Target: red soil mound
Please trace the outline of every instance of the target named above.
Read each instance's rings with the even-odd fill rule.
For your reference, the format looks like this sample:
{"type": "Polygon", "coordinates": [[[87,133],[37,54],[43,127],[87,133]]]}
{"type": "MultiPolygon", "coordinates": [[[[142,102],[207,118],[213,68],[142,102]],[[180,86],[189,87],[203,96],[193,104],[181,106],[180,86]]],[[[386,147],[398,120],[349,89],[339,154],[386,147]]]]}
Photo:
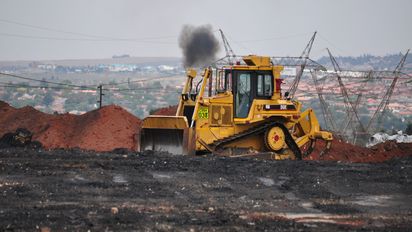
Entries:
{"type": "Polygon", "coordinates": [[[52,115],[43,113],[29,106],[18,109],[12,107],[5,103],[0,101],[0,137],[9,132],[13,132],[19,127],[29,129],[33,134],[33,140],[37,140],[42,143],[46,149],[61,148],[73,148],[77,147],[81,149],[100,151],[110,151],[116,148],[126,148],[132,150],[136,149],[135,135],[139,132],[140,120],[136,117],[120,107],[112,105],[80,115],[65,114],[59,115],[52,115]]]}
{"type": "Polygon", "coordinates": [[[397,143],[393,141],[388,141],[370,148],[361,147],[347,143],[334,140],[331,148],[328,152],[321,157],[319,157],[320,151],[325,145],[323,141],[317,141],[316,147],[314,152],[310,156],[304,159],[311,160],[332,160],[337,161],[360,162],[381,162],[396,157],[412,156],[412,143],[397,143]]]}
{"type": "Polygon", "coordinates": [[[179,106],[175,105],[173,106],[171,106],[163,108],[158,109],[153,112],[153,115],[161,115],[174,116],[176,114],[177,108],[179,106]]]}

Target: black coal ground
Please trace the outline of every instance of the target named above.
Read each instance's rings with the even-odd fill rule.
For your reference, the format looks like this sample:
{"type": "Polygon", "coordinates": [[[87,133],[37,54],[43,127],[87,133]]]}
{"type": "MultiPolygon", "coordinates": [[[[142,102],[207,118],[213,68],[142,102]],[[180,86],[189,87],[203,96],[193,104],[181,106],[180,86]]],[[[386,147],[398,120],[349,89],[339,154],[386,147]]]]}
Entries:
{"type": "Polygon", "coordinates": [[[115,231],[121,230],[174,231],[330,231],[348,230],[355,231],[412,231],[412,158],[404,158],[377,164],[316,161],[272,161],[247,158],[197,157],[174,156],[164,153],[97,153],[74,150],[62,150],[46,151],[21,148],[0,149],[0,230],[18,231],[23,230],[50,229],[54,231],[68,230],[115,231]]]}

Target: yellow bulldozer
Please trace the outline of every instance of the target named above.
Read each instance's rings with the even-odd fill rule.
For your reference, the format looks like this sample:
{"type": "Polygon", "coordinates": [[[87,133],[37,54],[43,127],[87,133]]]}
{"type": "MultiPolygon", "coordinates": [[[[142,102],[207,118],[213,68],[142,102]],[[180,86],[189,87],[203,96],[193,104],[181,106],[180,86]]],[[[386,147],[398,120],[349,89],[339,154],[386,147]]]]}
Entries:
{"type": "Polygon", "coordinates": [[[187,79],[181,95],[175,116],[167,116],[151,115],[143,120],[138,147],[140,151],[148,150],[167,151],[173,154],[181,154],[192,155],[204,152],[229,155],[243,153],[268,154],[275,159],[301,159],[313,151],[317,139],[326,141],[325,151],[331,147],[332,133],[322,130],[313,110],[309,108],[302,112],[302,104],[290,98],[287,92],[282,93],[282,81],[281,74],[283,66],[272,65],[270,57],[249,55],[242,57],[243,62],[212,69],[211,67],[204,69],[201,80],[195,87],[193,81],[197,75],[194,69],[187,69],[187,79]]]}

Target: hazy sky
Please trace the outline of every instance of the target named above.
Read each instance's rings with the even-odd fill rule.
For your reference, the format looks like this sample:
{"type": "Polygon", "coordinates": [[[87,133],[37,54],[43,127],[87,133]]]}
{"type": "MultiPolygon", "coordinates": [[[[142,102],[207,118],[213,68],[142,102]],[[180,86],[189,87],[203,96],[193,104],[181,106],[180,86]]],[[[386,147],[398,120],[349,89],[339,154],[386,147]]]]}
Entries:
{"type": "Polygon", "coordinates": [[[325,48],[329,47],[335,55],[360,55],[366,53],[376,55],[403,52],[412,47],[412,0],[285,0],[281,1],[267,0],[244,1],[240,0],[226,1],[220,0],[39,0],[0,0],[0,60],[72,59],[81,58],[107,58],[117,54],[129,54],[133,56],[169,56],[180,57],[181,53],[177,40],[183,24],[201,25],[210,23],[215,30],[223,29],[236,54],[286,55],[295,56],[300,54],[314,31],[319,31],[312,52],[314,58],[326,55],[325,48]]]}

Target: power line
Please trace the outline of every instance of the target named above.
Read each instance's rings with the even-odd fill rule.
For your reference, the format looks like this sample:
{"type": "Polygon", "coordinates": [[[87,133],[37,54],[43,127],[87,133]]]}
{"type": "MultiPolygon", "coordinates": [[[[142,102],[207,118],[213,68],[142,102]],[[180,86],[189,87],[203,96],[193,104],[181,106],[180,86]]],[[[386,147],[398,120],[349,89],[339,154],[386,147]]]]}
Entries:
{"type": "MultiPolygon", "coordinates": [[[[50,37],[38,36],[17,34],[5,33],[0,33],[0,35],[27,38],[46,39],[57,40],[61,40],[90,41],[129,41],[153,43],[158,43],[160,42],[146,41],[148,40],[165,39],[178,38],[178,35],[169,35],[159,36],[145,37],[123,38],[107,36],[97,35],[90,34],[86,33],[69,31],[42,26],[26,23],[5,19],[0,19],[0,22],[16,25],[22,26],[23,27],[32,28],[40,30],[60,33],[86,37],[90,39],[80,38],[72,38],[50,37]]],[[[309,34],[309,32],[305,33],[301,33],[289,35],[272,37],[260,39],[255,39],[240,41],[232,41],[237,43],[239,42],[241,43],[258,42],[274,40],[280,40],[285,39],[302,36],[309,34]]],[[[215,30],[212,32],[217,32],[220,30],[215,30]]]]}
{"type": "Polygon", "coordinates": [[[291,39],[289,38],[301,37],[305,36],[309,34],[313,34],[313,32],[305,32],[307,33],[302,33],[290,35],[280,36],[266,38],[258,39],[254,39],[248,40],[236,41],[242,43],[259,42],[269,41],[276,40],[291,39]]]}
{"type": "MultiPolygon", "coordinates": [[[[63,86],[67,86],[77,88],[94,90],[95,85],[76,85],[63,83],[47,81],[45,80],[40,80],[32,78],[22,76],[14,74],[4,73],[0,72],[0,75],[8,76],[26,80],[35,81],[43,83],[59,85],[63,86]]],[[[168,77],[172,77],[176,75],[174,74],[172,75],[170,75],[159,77],[144,79],[132,81],[124,82],[109,84],[101,84],[99,85],[106,86],[114,86],[131,83],[137,83],[149,81],[160,80],[168,77]]]]}
{"type": "Polygon", "coordinates": [[[118,40],[126,41],[147,40],[160,39],[175,38],[179,37],[177,35],[159,36],[155,37],[151,37],[131,38],[120,38],[104,36],[87,34],[88,33],[75,32],[57,29],[43,26],[41,26],[30,24],[14,21],[6,19],[0,19],[0,22],[12,24],[30,28],[33,28],[41,30],[55,32],[74,35],[87,37],[91,38],[115,41],[118,40]]]}
{"type": "MultiPolygon", "coordinates": [[[[345,51],[341,49],[331,42],[324,36],[322,34],[318,33],[319,37],[320,38],[331,46],[336,50],[341,50],[339,51],[345,53],[345,51]]],[[[339,54],[339,53],[337,54],[341,56],[343,56],[339,54]]],[[[325,48],[326,50],[328,49],[326,48],[325,48]]]]}
{"type": "MultiPolygon", "coordinates": [[[[88,34],[67,31],[56,29],[40,26],[29,24],[13,21],[5,19],[0,19],[0,22],[12,24],[30,28],[33,28],[46,31],[56,32],[68,34],[84,36],[88,37],[99,38],[103,38],[101,37],[88,34]]],[[[106,39],[107,37],[102,37],[105,38],[106,39]]]]}
{"type": "MultiPolygon", "coordinates": [[[[73,88],[64,87],[46,86],[37,86],[22,84],[18,84],[10,83],[0,82],[0,87],[20,88],[39,89],[48,89],[69,90],[93,90],[97,91],[96,89],[92,88],[83,89],[73,88]]],[[[102,92],[104,89],[105,91],[114,92],[128,92],[137,91],[158,90],[163,92],[176,93],[180,93],[179,89],[172,90],[155,87],[148,87],[144,88],[126,89],[124,89],[102,88],[102,92]]],[[[96,87],[98,90],[100,86],[104,85],[100,85],[96,87]]]]}
{"type": "Polygon", "coordinates": [[[63,86],[67,86],[86,89],[89,87],[87,86],[82,86],[70,84],[54,82],[43,80],[34,79],[34,78],[25,77],[18,75],[13,74],[5,73],[0,72],[0,75],[8,76],[17,78],[27,80],[35,81],[43,83],[59,85],[63,86]]]}
{"type": "Polygon", "coordinates": [[[157,77],[150,78],[137,80],[131,81],[129,81],[116,83],[109,84],[111,83],[106,84],[102,84],[102,85],[111,86],[115,86],[124,84],[135,83],[145,82],[148,81],[161,80],[168,77],[174,77],[177,75],[175,74],[171,74],[169,75],[168,75],[157,77]]]}
{"type": "Polygon", "coordinates": [[[29,85],[13,84],[6,84],[0,83],[4,85],[0,85],[0,87],[13,88],[17,89],[18,88],[38,89],[48,89],[65,90],[86,90],[84,89],[78,89],[63,87],[44,86],[33,86],[29,85]]]}
{"type": "Polygon", "coordinates": [[[156,44],[165,44],[167,45],[176,44],[175,42],[171,42],[151,41],[142,40],[126,39],[100,39],[80,38],[69,38],[57,37],[39,36],[27,35],[23,34],[19,34],[5,33],[1,32],[0,35],[1,36],[15,37],[19,38],[30,39],[53,40],[60,41],[72,41],[93,42],[133,42],[137,43],[156,44]]]}
{"type": "Polygon", "coordinates": [[[237,47],[239,47],[244,50],[250,53],[251,54],[255,53],[250,49],[240,42],[239,42],[232,40],[230,36],[228,35],[225,36],[228,38],[230,38],[228,39],[239,46],[237,47]]]}
{"type": "Polygon", "coordinates": [[[147,87],[149,88],[144,88],[128,89],[103,89],[105,90],[115,92],[123,92],[138,91],[155,90],[157,90],[165,92],[175,92],[177,93],[182,92],[177,89],[173,90],[161,88],[151,87],[147,87]]]}

